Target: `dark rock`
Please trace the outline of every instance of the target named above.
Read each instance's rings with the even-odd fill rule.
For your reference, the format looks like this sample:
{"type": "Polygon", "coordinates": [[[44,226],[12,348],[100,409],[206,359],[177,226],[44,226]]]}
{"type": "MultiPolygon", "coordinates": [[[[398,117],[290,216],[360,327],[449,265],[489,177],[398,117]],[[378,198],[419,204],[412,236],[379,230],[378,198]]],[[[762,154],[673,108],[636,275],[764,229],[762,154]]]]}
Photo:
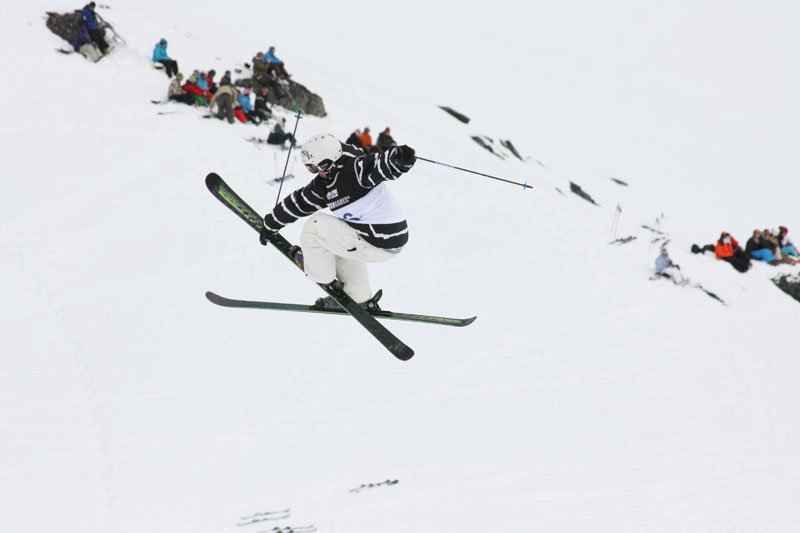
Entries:
{"type": "Polygon", "coordinates": [[[628,236],[615,239],[615,240],[610,242],[609,244],[613,244],[622,245],[631,242],[637,238],[636,236],[628,236]]]}
{"type": "Polygon", "coordinates": [[[443,110],[461,122],[466,124],[470,122],[470,118],[455,110],[447,106],[438,106],[443,110]]]}
{"type": "Polygon", "coordinates": [[[800,302],[800,274],[785,274],[777,277],[772,280],[775,284],[778,287],[787,294],[796,300],[800,302]]]}
{"type": "Polygon", "coordinates": [[[624,181],[617,178],[613,178],[612,176],[611,180],[618,184],[622,186],[628,187],[630,185],[624,181]]]}
{"type": "Polygon", "coordinates": [[[506,159],[503,155],[495,151],[492,145],[494,142],[494,140],[488,137],[482,136],[472,136],[471,138],[478,144],[490,152],[494,155],[502,159],[506,159]]]}
{"type": "Polygon", "coordinates": [[[500,141],[501,145],[508,149],[513,155],[519,159],[519,160],[524,161],[523,157],[520,154],[510,140],[505,140],[501,139],[500,141]]]}
{"type": "Polygon", "coordinates": [[[81,10],[73,11],[75,12],[62,14],[51,12],[47,12],[46,26],[54,33],[69,43],[71,48],[73,43],[75,34],[82,23],[81,10]]]}
{"type": "MultiPolygon", "coordinates": [[[[316,94],[308,90],[305,86],[290,79],[287,84],[277,83],[277,81],[272,81],[268,84],[269,92],[267,100],[270,104],[280,106],[286,109],[303,112],[303,114],[321,117],[326,117],[326,112],[322,98],[316,94]]],[[[234,84],[239,87],[250,87],[257,91],[259,88],[258,83],[251,78],[238,79],[234,84]]]]}
{"type": "Polygon", "coordinates": [[[584,191],[581,187],[573,182],[570,182],[570,188],[573,193],[581,197],[594,205],[598,205],[589,194],[584,191]]]}

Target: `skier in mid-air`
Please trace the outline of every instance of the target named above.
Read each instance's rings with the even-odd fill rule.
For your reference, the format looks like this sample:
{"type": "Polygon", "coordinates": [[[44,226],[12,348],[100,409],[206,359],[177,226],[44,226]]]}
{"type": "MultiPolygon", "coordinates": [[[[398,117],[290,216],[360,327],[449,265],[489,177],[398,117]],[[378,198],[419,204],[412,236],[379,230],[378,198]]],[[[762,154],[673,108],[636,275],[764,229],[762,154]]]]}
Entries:
{"type": "MultiPolygon", "coordinates": [[[[378,304],[370,301],[372,291],[369,282],[367,263],[386,261],[396,256],[408,241],[408,226],[400,206],[390,193],[384,182],[396,179],[411,169],[415,162],[415,150],[406,145],[393,147],[382,153],[367,154],[360,148],[342,143],[332,134],[319,134],[302,144],[301,155],[303,164],[315,176],[309,184],[288,195],[264,219],[265,233],[275,232],[302,217],[313,215],[306,222],[301,233],[301,247],[295,253],[294,258],[311,280],[345,292],[355,301],[370,309],[376,309],[378,304]],[[331,210],[332,215],[317,212],[327,207],[331,210]]],[[[314,306],[319,309],[337,309],[340,305],[330,296],[317,299],[314,306]]],[[[261,242],[265,245],[269,243],[268,235],[262,233],[261,242]]]]}

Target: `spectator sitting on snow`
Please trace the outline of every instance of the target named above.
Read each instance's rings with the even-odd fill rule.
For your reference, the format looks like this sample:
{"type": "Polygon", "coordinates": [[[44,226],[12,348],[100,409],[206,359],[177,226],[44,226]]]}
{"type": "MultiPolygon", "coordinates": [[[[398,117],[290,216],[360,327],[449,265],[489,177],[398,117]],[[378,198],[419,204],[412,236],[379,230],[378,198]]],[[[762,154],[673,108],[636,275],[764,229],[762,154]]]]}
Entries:
{"type": "Polygon", "coordinates": [[[93,62],[97,62],[102,56],[101,52],[89,34],[85,24],[81,24],[75,34],[73,44],[75,51],[80,53],[93,62]]]}
{"type": "Polygon", "coordinates": [[[231,76],[231,72],[232,71],[226,70],[221,79],[219,85],[221,86],[227,84],[232,84],[231,76]]]}
{"type": "Polygon", "coordinates": [[[214,78],[216,74],[215,70],[212,69],[207,72],[206,78],[206,82],[208,89],[207,89],[212,95],[216,92],[217,88],[214,78]]]}
{"type": "Polygon", "coordinates": [[[269,81],[267,65],[264,61],[264,56],[263,52],[257,52],[256,56],[252,60],[253,64],[252,69],[253,76],[251,77],[261,86],[267,86],[269,81]]]}
{"type": "Polygon", "coordinates": [[[269,93],[269,89],[266,87],[261,87],[255,99],[254,112],[262,121],[268,120],[271,116],[271,110],[268,104],[267,97],[269,93]]]}
{"type": "Polygon", "coordinates": [[[345,142],[345,144],[353,145],[360,148],[361,146],[360,137],[361,133],[362,133],[360,129],[356,129],[353,133],[352,132],[345,142]]]}
{"type": "Polygon", "coordinates": [[[282,116],[276,123],[272,131],[267,138],[267,143],[283,146],[288,138],[292,146],[296,145],[294,136],[290,133],[285,132],[286,118],[282,116]]]}
{"type": "Polygon", "coordinates": [[[667,246],[668,240],[662,244],[660,253],[655,261],[656,273],[662,276],[670,278],[675,284],[680,285],[688,283],[688,279],[685,279],[681,273],[679,265],[673,263],[668,254],[667,246]]]}
{"type": "Polygon", "coordinates": [[[184,91],[181,85],[183,78],[183,73],[176,73],[175,77],[171,80],[168,91],[168,100],[175,101],[189,105],[193,105],[195,102],[194,95],[184,91]]]}
{"type": "Polygon", "coordinates": [[[205,72],[200,72],[198,76],[197,77],[197,86],[201,89],[205,91],[210,93],[209,88],[209,86],[207,80],[207,76],[205,72]]]}
{"type": "Polygon", "coordinates": [[[744,273],[752,266],[750,259],[741,248],[736,240],[728,232],[722,232],[720,237],[715,247],[715,255],[717,259],[723,260],[729,263],[738,271],[744,273]]]}
{"type": "Polygon", "coordinates": [[[251,92],[251,88],[245,86],[239,94],[237,98],[237,104],[240,110],[243,112],[246,119],[257,125],[261,124],[261,119],[259,115],[255,113],[250,97],[251,92]]]}
{"type": "Polygon", "coordinates": [[[266,66],[266,70],[267,74],[274,71],[278,79],[286,79],[291,77],[287,72],[284,65],[284,62],[275,56],[275,47],[271,46],[263,57],[263,62],[266,66]]]}
{"type": "Polygon", "coordinates": [[[170,78],[179,71],[177,61],[171,59],[167,53],[167,41],[165,38],[161,38],[159,42],[154,47],[152,59],[153,63],[161,63],[165,68],[166,75],[170,78]]]}
{"type": "Polygon", "coordinates": [[[234,103],[238,97],[238,90],[229,83],[221,84],[217,91],[213,96],[209,104],[209,108],[212,109],[215,104],[217,105],[217,118],[221,119],[226,118],[230,124],[234,124],[234,103]]]}
{"type": "Polygon", "coordinates": [[[371,151],[373,147],[373,143],[372,138],[370,134],[370,127],[365,127],[362,132],[359,138],[360,142],[362,148],[367,151],[371,151]]]}
{"type": "Polygon", "coordinates": [[[105,55],[109,46],[105,39],[105,31],[98,23],[95,11],[96,4],[92,1],[82,8],[81,15],[84,23],[90,36],[100,50],[101,54],[105,55]]]}
{"type": "Polygon", "coordinates": [[[773,232],[768,229],[764,229],[762,233],[762,238],[768,245],[778,261],[782,263],[794,265],[796,262],[790,255],[783,252],[778,236],[773,232]]]}
{"type": "Polygon", "coordinates": [[[397,144],[391,135],[389,127],[386,127],[385,130],[380,133],[377,140],[376,147],[378,152],[382,153],[392,147],[397,146],[397,144]]]}
{"type": "Polygon", "coordinates": [[[209,96],[208,92],[203,90],[197,86],[197,76],[196,71],[189,78],[186,83],[182,87],[184,91],[193,95],[196,103],[200,105],[207,105],[209,96]]]}
{"type": "Polygon", "coordinates": [[[745,252],[751,257],[757,260],[761,260],[769,264],[774,265],[779,262],[768,245],[762,241],[762,233],[760,230],[756,229],[746,243],[745,252]]]}
{"type": "Polygon", "coordinates": [[[779,232],[777,236],[778,242],[782,253],[796,258],[800,256],[796,247],[788,236],[788,228],[784,226],[779,226],[779,232]]]}

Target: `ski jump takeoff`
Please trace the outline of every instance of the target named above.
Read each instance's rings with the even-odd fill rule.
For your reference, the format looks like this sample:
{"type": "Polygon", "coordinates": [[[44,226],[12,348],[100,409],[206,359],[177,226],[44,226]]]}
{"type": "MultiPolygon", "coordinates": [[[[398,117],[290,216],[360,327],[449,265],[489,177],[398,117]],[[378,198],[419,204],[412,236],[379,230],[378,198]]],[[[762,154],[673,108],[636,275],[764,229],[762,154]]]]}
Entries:
{"type": "Polygon", "coordinates": [[[328,294],[310,306],[226,299],[213,293],[206,293],[207,298],[214,303],[223,306],[339,314],[349,313],[400,360],[410,359],[414,352],[376,321],[375,317],[457,326],[470,325],[476,318],[459,319],[383,311],[378,305],[381,291],[373,295],[369,282],[367,263],[386,261],[396,256],[408,241],[408,226],[401,208],[386,186],[387,181],[394,180],[410,170],[417,160],[414,149],[405,145],[392,148],[382,153],[367,154],[354,146],[343,144],[331,134],[320,134],[303,143],[301,154],[303,165],[315,176],[309,184],[291,193],[263,218],[251,208],[216,174],[209,174],[205,182],[212,193],[259,233],[262,245],[271,244],[299,267],[328,294]],[[284,226],[308,216],[301,234],[301,247],[294,246],[278,233],[284,226]],[[319,213],[327,207],[332,214],[319,213]]]}

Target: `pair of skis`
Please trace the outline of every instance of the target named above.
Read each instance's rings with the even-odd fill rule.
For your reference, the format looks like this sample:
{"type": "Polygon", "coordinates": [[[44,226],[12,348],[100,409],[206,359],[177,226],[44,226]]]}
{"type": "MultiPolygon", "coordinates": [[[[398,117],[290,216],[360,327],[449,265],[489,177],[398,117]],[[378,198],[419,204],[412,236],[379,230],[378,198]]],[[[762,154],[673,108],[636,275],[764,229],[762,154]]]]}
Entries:
{"type": "MultiPolygon", "coordinates": [[[[230,307],[344,315],[349,314],[358,322],[398,359],[405,361],[413,357],[414,351],[378,322],[377,318],[382,318],[462,327],[471,324],[477,317],[461,319],[384,311],[369,311],[356,302],[343,291],[335,289],[323,284],[317,284],[341,306],[341,310],[319,310],[312,306],[292,304],[229,299],[207,291],[206,296],[211,302],[224,307],[230,307]]],[[[259,234],[264,230],[263,217],[252,208],[216,173],[210,173],[206,178],[206,185],[213,195],[259,234]]],[[[295,265],[292,254],[292,244],[279,233],[271,233],[266,235],[271,244],[295,265]]],[[[379,293],[373,300],[380,297],[379,293]]]]}

